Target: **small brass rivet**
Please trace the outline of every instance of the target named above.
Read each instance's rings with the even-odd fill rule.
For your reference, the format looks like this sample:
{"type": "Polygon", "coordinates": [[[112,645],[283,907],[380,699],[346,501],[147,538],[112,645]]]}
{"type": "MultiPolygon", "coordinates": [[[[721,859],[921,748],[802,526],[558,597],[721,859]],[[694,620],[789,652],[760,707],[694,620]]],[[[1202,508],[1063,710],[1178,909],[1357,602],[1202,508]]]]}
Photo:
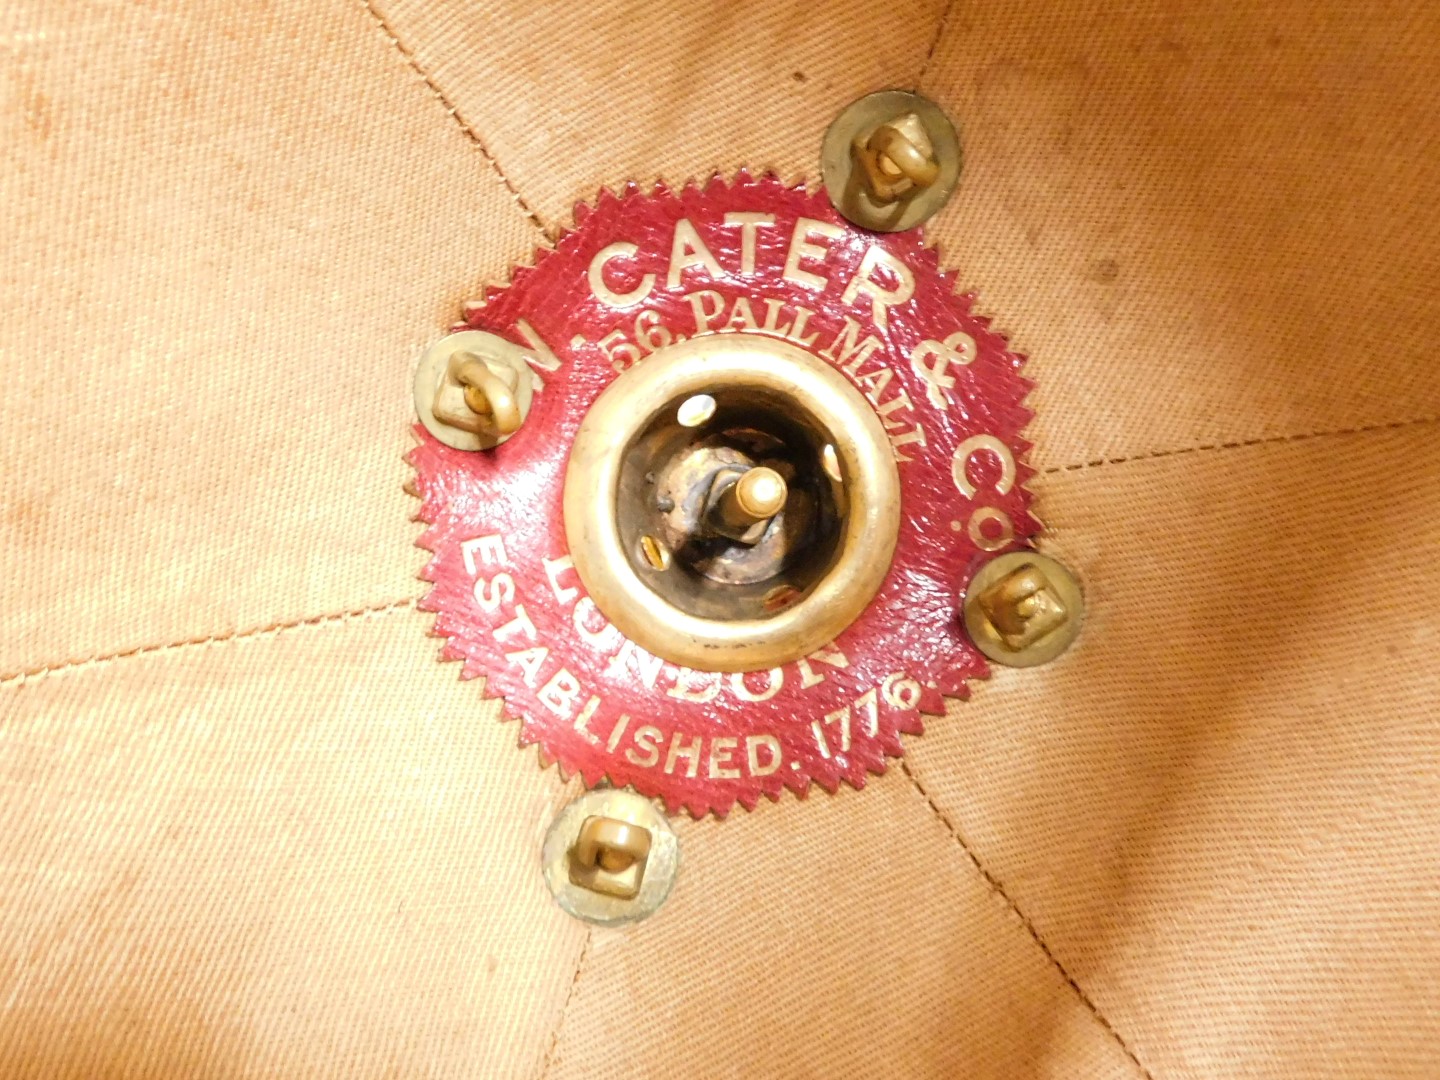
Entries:
{"type": "Polygon", "coordinates": [[[958,180],[962,155],[954,126],[939,107],[927,99],[906,91],[890,90],[867,95],[848,106],[827,129],[822,148],[822,172],[829,199],[845,217],[864,228],[887,233],[915,227],[934,215],[947,202],[958,180]]]}
{"type": "Polygon", "coordinates": [[[618,924],[642,919],[655,911],[669,894],[678,870],[678,841],[667,820],[654,803],[629,790],[597,789],[580,796],[558,814],[547,832],[542,851],[542,868],[546,882],[559,905],[575,917],[601,924],[618,924]]]}
{"type": "Polygon", "coordinates": [[[641,552],[647,564],[657,571],[664,571],[669,568],[671,561],[671,554],[669,548],[661,541],[650,535],[643,535],[640,540],[641,552]]]}
{"type": "Polygon", "coordinates": [[[687,428],[694,428],[699,427],[708,421],[714,414],[717,407],[715,399],[706,393],[690,397],[683,402],[677,412],[677,420],[680,425],[687,428]]]}
{"type": "Polygon", "coordinates": [[[1001,555],[983,566],[972,579],[964,599],[964,623],[973,642],[989,658],[1006,666],[1029,667],[1047,663],[1065,651],[1079,634],[1084,618],[1084,602],[1078,581],[1066,567],[1052,559],[1029,550],[1001,555]]]}
{"type": "Polygon", "coordinates": [[[482,331],[459,331],[438,341],[427,350],[417,367],[413,394],[417,413],[427,430],[445,445],[464,450],[487,450],[504,442],[520,428],[531,409],[534,379],[522,349],[497,335],[482,331]]]}

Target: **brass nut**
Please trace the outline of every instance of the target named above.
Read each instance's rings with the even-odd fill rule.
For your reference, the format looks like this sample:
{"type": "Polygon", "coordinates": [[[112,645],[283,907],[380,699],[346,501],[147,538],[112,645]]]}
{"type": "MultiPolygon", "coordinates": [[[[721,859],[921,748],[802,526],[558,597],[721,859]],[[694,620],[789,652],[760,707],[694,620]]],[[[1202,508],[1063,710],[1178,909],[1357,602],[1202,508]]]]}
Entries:
{"type": "Polygon", "coordinates": [[[890,90],[866,95],[843,110],[826,132],[821,153],[822,176],[831,202],[848,220],[864,228],[884,232],[908,230],[928,220],[947,202],[958,181],[961,167],[961,148],[953,125],[937,104],[907,91],[890,90]]]}
{"type": "Polygon", "coordinates": [[[414,394],[416,411],[427,430],[445,445],[464,450],[486,450],[502,444],[517,431],[530,411],[535,383],[523,349],[497,335],[483,331],[466,330],[451,334],[433,344],[423,355],[415,373],[414,394]]]}
{"type": "Polygon", "coordinates": [[[665,816],[653,802],[629,790],[595,789],[582,795],[559,812],[548,830],[542,849],[542,868],[545,881],[559,906],[576,918],[602,925],[618,925],[643,919],[653,913],[669,895],[678,871],[679,857],[678,840],[665,816]]]}
{"type": "Polygon", "coordinates": [[[571,850],[569,874],[571,883],[594,892],[631,900],[638,895],[644,876],[652,839],[650,832],[638,825],[608,817],[590,816],[582,824],[578,836],[571,850]]]}
{"type": "Polygon", "coordinates": [[[893,449],[875,410],[841,372],[796,346],[762,334],[707,335],[661,348],[613,381],[591,406],[579,429],[568,460],[563,503],[566,535],[575,568],[596,606],[624,635],[654,655],[697,671],[765,670],[799,659],[830,643],[861,614],[879,589],[891,565],[901,519],[899,478],[893,449]]]}
{"type": "Polygon", "coordinates": [[[991,660],[1011,667],[1029,667],[1047,663],[1063,653],[1080,633],[1084,617],[1084,602],[1078,581],[1066,567],[1052,559],[1030,550],[1001,555],[984,565],[971,580],[964,601],[964,623],[973,643],[991,660]]]}

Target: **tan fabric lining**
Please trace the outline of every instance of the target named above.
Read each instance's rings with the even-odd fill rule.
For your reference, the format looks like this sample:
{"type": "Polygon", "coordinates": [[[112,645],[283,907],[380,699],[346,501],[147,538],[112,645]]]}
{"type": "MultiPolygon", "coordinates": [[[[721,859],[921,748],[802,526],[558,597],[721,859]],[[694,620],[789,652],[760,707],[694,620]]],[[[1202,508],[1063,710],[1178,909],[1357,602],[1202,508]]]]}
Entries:
{"type": "Polygon", "coordinates": [[[548,1041],[539,1080],[549,1076],[554,1060],[555,1055],[568,1013],[587,960],[594,942],[594,931],[589,931],[586,935],[584,944],[577,959],[568,992],[548,1041]]]}
{"type": "Polygon", "coordinates": [[[1312,1076],[1374,1073],[1381,1047],[1394,1048],[1382,1076],[1431,1076],[1436,1052],[1410,1008],[1433,1004],[1428,975],[1440,960],[1432,936],[1412,931],[1436,918],[1432,852],[1437,841],[1434,704],[1440,694],[1431,612],[1440,582],[1426,567],[1440,537],[1433,514],[1440,461],[1426,428],[1159,460],[1046,478],[1043,505],[1054,523],[1049,545],[1080,569],[1090,587],[1088,631],[1072,654],[1039,674],[999,670],[943,727],[909,743],[906,761],[1066,965],[1154,1075],[1312,1076]],[[1148,519],[1125,508],[1149,506],[1148,519]]]}
{"type": "Polygon", "coordinates": [[[1440,416],[1426,416],[1355,427],[1296,433],[1288,435],[1270,436],[1223,443],[1215,443],[1149,452],[1128,457],[1105,458],[1066,465],[1048,466],[1040,471],[1044,474],[1065,473],[1142,461],[1215,451],[1240,449],[1305,441],[1313,439],[1386,432],[1412,427],[1440,423],[1440,416]]]}
{"type": "Polygon", "coordinates": [[[358,0],[381,31],[421,79],[439,103],[458,125],[494,171],[519,208],[544,236],[553,240],[552,230],[544,224],[511,181],[478,132],[470,126],[409,48],[398,37],[371,0],[358,0]]]}
{"type": "Polygon", "coordinates": [[[954,822],[933,798],[908,764],[902,759],[900,763],[901,769],[934,815],[947,829],[959,848],[992,890],[1005,901],[1040,950],[1095,1019],[1115,1041],[1147,1080],[1154,1079],[1122,1036],[1099,1009],[1047,944],[1035,925],[1008,893],[1002,884],[987,868],[964,838],[954,822]]]}
{"type": "Polygon", "coordinates": [[[9,306],[3,450],[31,467],[6,477],[0,661],[8,833],[0,940],[0,1060],[8,1074],[392,1072],[514,1075],[830,1075],[1428,1077],[1440,1066],[1432,857],[1439,839],[1433,769],[1433,453],[1422,436],[1440,417],[1433,363],[1434,178],[1415,166],[1433,139],[1434,9],[1379,1],[1344,11],[1294,0],[1260,13],[1209,3],[1107,12],[1090,5],[909,4],[882,41],[854,3],[818,20],[784,4],[741,5],[711,33],[660,5],[599,4],[583,42],[558,7],[410,0],[112,10],[47,0],[8,25],[7,202],[23,210],[1,284],[9,306]],[[1056,549],[1083,570],[1095,607],[1078,653],[1044,673],[1001,673],[911,745],[906,764],[862,792],[769,806],[729,822],[681,823],[688,861],[680,892],[657,920],[623,933],[585,933],[536,896],[532,851],[561,783],[513,748],[514,727],[443,666],[402,598],[414,567],[403,480],[404,363],[465,299],[601,184],[769,165],[796,176],[837,102],[910,72],[963,123],[967,184],[932,233],[1034,357],[1038,509],[1056,549]],[[55,408],[50,354],[73,301],[151,381],[110,385],[135,414],[55,408]],[[345,400],[360,428],[292,410],[337,334],[357,384],[386,390],[345,400]],[[190,385],[175,354],[224,356],[240,378],[190,385]],[[424,784],[466,793],[484,813],[417,799],[424,784]],[[647,1017],[632,1041],[615,1047],[616,1007],[647,1017]],[[388,908],[404,878],[420,925],[388,908]],[[183,858],[155,839],[160,820],[180,830],[183,858]],[[202,420],[154,406],[172,389],[202,420]],[[500,184],[465,173],[472,146],[500,184]],[[441,138],[437,100],[468,141],[441,138]],[[837,839],[886,858],[863,868],[837,839]]]}
{"type": "MultiPolygon", "coordinates": [[[[272,623],[263,626],[131,648],[122,651],[102,652],[90,657],[38,664],[0,675],[0,687],[51,675],[77,668],[101,666],[132,657],[169,649],[216,645],[231,641],[307,627],[345,621],[350,618],[414,607],[417,598],[406,598],[361,607],[272,623]]],[[[1157,451],[1132,457],[1112,458],[1047,467],[1039,471],[1043,474],[1056,474],[1199,453],[1291,443],[1313,439],[1390,431],[1414,426],[1440,423],[1440,417],[1431,416],[1352,428],[1310,432],[1157,451]]]]}
{"type": "Polygon", "coordinates": [[[263,626],[144,646],[46,665],[37,665],[0,677],[0,687],[31,682],[61,673],[99,668],[121,661],[176,649],[209,648],[259,637],[277,636],[293,631],[348,623],[352,619],[369,617],[415,608],[416,598],[407,598],[348,610],[271,623],[263,626]]]}
{"type": "Polygon", "coordinates": [[[937,22],[930,46],[926,53],[915,79],[913,85],[917,90],[921,86],[943,38],[957,0],[948,0],[937,22]]]}

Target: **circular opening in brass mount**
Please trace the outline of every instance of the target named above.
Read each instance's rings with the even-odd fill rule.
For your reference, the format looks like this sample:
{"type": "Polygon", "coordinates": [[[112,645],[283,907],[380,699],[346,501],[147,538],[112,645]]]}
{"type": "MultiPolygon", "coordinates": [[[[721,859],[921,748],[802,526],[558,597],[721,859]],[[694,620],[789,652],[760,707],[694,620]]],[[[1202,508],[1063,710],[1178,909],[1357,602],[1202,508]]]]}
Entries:
{"type": "Polygon", "coordinates": [[[807,409],[743,389],[715,388],[710,419],[694,427],[685,427],[678,418],[691,398],[667,403],[625,450],[620,470],[617,515],[623,549],[645,585],[675,607],[699,618],[723,620],[771,618],[782,608],[769,598],[777,588],[796,601],[828,572],[839,552],[845,501],[844,487],[823,472],[824,447],[834,438],[807,409]],[[668,554],[659,568],[653,555],[658,545],[668,554]],[[760,496],[760,503],[745,500],[750,493],[760,496]]]}
{"type": "Polygon", "coordinates": [[[856,389],[833,368],[794,345],[759,334],[702,337],[662,349],[616,379],[591,408],[578,432],[566,475],[565,524],[573,561],[595,604],[623,633],[657,656],[700,670],[751,670],[798,659],[830,642],[863,611],[888,573],[899,523],[899,484],[893,454],[878,416],[856,389]]]}

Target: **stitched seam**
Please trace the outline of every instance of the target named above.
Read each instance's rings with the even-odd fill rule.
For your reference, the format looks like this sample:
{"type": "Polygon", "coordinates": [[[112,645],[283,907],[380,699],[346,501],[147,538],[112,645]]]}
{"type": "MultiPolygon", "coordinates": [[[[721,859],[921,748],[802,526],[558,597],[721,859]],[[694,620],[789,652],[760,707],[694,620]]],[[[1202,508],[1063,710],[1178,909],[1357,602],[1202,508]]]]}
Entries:
{"type": "Polygon", "coordinates": [[[175,650],[209,647],[265,637],[275,637],[299,630],[345,623],[358,618],[369,618],[415,607],[417,602],[413,597],[401,600],[299,619],[271,623],[263,626],[170,642],[141,646],[119,651],[32,668],[0,676],[0,688],[35,681],[61,673],[105,666],[124,660],[175,650]]]}
{"type": "Polygon", "coordinates": [[[1301,442],[1313,439],[1398,430],[1410,427],[1440,423],[1440,416],[1432,415],[1403,420],[1344,428],[1287,435],[1262,437],[1140,453],[1126,456],[1099,459],[1066,465],[1046,467],[1040,471],[1046,475],[1079,471],[1094,468],[1208,452],[1277,444],[1301,442]]]}
{"type": "Polygon", "coordinates": [[[415,53],[403,42],[387,20],[375,6],[374,0],[358,0],[376,25],[393,45],[491,167],[518,207],[546,238],[553,240],[552,233],[535,211],[521,195],[477,131],[461,116],[457,107],[420,63],[415,53]]]}
{"type": "Polygon", "coordinates": [[[939,20],[928,50],[924,58],[919,72],[916,77],[914,85],[917,92],[923,80],[937,51],[955,4],[955,0],[949,0],[939,20]]]}
{"type": "Polygon", "coordinates": [[[586,939],[577,962],[568,991],[559,1016],[553,1029],[537,1080],[543,1080],[548,1075],[553,1063],[554,1055],[559,1043],[565,1021],[593,941],[593,931],[587,931],[586,939]]]}
{"type": "MultiPolygon", "coordinates": [[[[0,676],[0,688],[82,668],[106,666],[121,660],[177,649],[203,647],[265,636],[272,636],[307,627],[327,625],[356,618],[383,614],[416,606],[414,598],[395,601],[224,633],[149,645],[25,669],[0,676]]],[[[1275,436],[1157,451],[1044,468],[1041,474],[1050,475],[1102,467],[1206,452],[1304,441],[1321,438],[1372,433],[1440,423],[1440,416],[1427,416],[1392,422],[1281,436],[1275,436]]]]}
{"type": "Polygon", "coordinates": [[[1011,898],[999,881],[980,860],[952,821],[938,805],[910,768],[910,764],[901,758],[901,768],[937,818],[946,828],[954,840],[987,884],[1006,904],[1044,955],[1094,1018],[1111,1037],[1147,1080],[1155,1079],[1125,1040],[1051,950],[1034,924],[1011,898]]]}

